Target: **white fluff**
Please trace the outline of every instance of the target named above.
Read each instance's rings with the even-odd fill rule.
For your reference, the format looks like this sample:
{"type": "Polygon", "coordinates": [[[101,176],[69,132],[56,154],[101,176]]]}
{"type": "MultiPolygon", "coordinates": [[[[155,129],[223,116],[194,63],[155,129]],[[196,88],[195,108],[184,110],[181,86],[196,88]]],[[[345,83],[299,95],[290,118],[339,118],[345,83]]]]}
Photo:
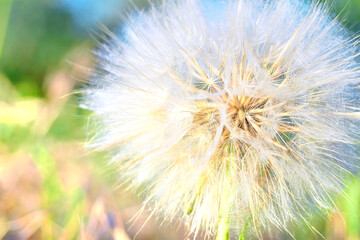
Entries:
{"type": "Polygon", "coordinates": [[[300,220],[307,222],[313,207],[326,211],[335,207],[332,201],[333,194],[342,191],[343,181],[359,163],[354,144],[358,142],[359,76],[357,57],[357,42],[349,38],[348,33],[337,20],[331,20],[323,6],[304,2],[279,0],[270,2],[259,0],[209,1],[186,0],[182,1],[167,1],[129,19],[122,32],[103,45],[98,54],[99,69],[86,90],[85,103],[94,113],[96,134],[91,142],[93,148],[112,151],[112,162],[118,165],[121,178],[134,188],[145,191],[145,204],[164,217],[164,222],[181,220],[188,225],[190,233],[204,230],[207,237],[217,232],[218,224],[225,218],[229,219],[231,227],[236,233],[250,217],[255,230],[262,231],[276,227],[286,231],[288,224],[300,220]]]}

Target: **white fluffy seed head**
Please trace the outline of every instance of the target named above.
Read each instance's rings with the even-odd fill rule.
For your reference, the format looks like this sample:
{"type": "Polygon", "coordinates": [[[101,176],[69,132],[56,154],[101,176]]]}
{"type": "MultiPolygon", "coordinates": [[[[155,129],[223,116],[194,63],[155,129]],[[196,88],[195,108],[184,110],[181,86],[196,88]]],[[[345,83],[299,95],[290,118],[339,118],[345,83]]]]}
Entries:
{"type": "Polygon", "coordinates": [[[333,194],[341,191],[344,181],[358,161],[355,145],[358,141],[359,77],[356,43],[337,20],[331,20],[323,6],[299,1],[278,0],[274,1],[250,0],[207,1],[185,0],[181,1],[166,1],[129,20],[121,33],[104,44],[98,54],[99,71],[93,78],[85,96],[85,103],[94,113],[97,133],[91,142],[92,147],[113,152],[112,162],[118,165],[121,178],[131,187],[145,192],[145,203],[162,216],[166,222],[180,219],[188,225],[190,233],[205,230],[206,237],[215,233],[221,218],[228,217],[232,229],[240,229],[249,217],[255,229],[287,228],[288,223],[307,219],[314,208],[326,211],[335,207],[332,201],[333,194]]]}

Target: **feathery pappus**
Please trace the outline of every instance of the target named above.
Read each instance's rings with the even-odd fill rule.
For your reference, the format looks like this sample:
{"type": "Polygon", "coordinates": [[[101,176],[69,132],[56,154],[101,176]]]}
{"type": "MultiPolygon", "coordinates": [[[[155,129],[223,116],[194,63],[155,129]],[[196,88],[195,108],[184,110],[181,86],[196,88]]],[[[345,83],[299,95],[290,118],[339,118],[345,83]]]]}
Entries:
{"type": "Polygon", "coordinates": [[[243,0],[211,1],[185,0],[166,0],[129,19],[119,34],[109,34],[110,38],[98,50],[98,70],[91,80],[84,96],[84,104],[94,113],[92,130],[95,134],[90,142],[91,148],[111,151],[112,163],[117,165],[121,179],[132,189],[143,191],[144,203],[167,222],[180,221],[185,223],[191,233],[205,232],[206,237],[214,236],[224,221],[233,234],[237,234],[248,221],[255,231],[264,231],[277,228],[286,231],[289,224],[301,221],[308,223],[312,211],[325,212],[335,208],[332,198],[334,194],[341,193],[347,177],[356,171],[359,161],[356,145],[359,141],[359,83],[358,42],[337,20],[332,18],[324,5],[298,0],[255,1],[243,0]]]}

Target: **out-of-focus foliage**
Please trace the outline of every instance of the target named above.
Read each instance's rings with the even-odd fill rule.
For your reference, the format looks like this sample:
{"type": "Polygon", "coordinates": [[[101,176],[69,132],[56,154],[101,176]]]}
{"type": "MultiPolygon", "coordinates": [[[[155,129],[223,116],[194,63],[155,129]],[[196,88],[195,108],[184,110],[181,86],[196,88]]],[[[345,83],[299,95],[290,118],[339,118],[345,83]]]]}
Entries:
{"type": "MultiPolygon", "coordinates": [[[[186,233],[176,225],[169,227],[163,226],[154,217],[150,218],[147,211],[139,212],[141,208],[140,200],[119,186],[116,177],[116,169],[107,164],[105,154],[89,152],[84,148],[86,118],[88,113],[78,107],[78,92],[91,71],[94,61],[91,51],[95,46],[94,32],[100,32],[99,24],[117,26],[123,18],[124,11],[130,4],[124,0],[108,0],[104,1],[92,0],[38,0],[34,1],[16,0],[0,0],[0,239],[122,239],[151,239],[156,240],[185,239],[186,233]]],[[[331,214],[327,221],[315,216],[312,225],[320,232],[318,233],[306,226],[300,226],[292,231],[296,239],[322,239],[321,234],[327,239],[360,239],[360,181],[354,178],[349,180],[346,196],[338,199],[339,210],[331,214]]],[[[360,0],[340,0],[332,2],[334,11],[341,12],[341,17],[349,20],[345,24],[355,31],[360,31],[360,0]]],[[[133,1],[134,5],[143,6],[146,1],[133,1]]]]}

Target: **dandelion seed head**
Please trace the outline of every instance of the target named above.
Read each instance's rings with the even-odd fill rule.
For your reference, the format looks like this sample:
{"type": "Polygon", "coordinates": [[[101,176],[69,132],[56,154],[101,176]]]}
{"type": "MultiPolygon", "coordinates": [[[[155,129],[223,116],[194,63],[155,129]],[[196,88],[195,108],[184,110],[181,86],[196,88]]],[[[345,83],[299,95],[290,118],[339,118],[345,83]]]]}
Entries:
{"type": "Polygon", "coordinates": [[[356,168],[358,159],[355,145],[358,141],[359,75],[357,56],[357,43],[337,20],[331,19],[324,5],[294,1],[277,0],[272,2],[239,0],[229,1],[186,1],[167,1],[129,19],[120,36],[114,36],[102,46],[98,53],[99,70],[94,76],[84,97],[86,106],[94,112],[96,134],[90,143],[93,148],[111,151],[113,163],[118,166],[121,178],[132,188],[141,189],[145,197],[144,203],[164,218],[164,222],[180,220],[187,224],[190,232],[197,233],[204,230],[207,237],[213,235],[218,227],[218,220],[225,215],[229,217],[232,229],[240,229],[250,216],[255,229],[270,229],[274,226],[285,231],[290,222],[307,221],[312,209],[327,211],[335,208],[332,197],[343,190],[345,180],[356,168]]]}

